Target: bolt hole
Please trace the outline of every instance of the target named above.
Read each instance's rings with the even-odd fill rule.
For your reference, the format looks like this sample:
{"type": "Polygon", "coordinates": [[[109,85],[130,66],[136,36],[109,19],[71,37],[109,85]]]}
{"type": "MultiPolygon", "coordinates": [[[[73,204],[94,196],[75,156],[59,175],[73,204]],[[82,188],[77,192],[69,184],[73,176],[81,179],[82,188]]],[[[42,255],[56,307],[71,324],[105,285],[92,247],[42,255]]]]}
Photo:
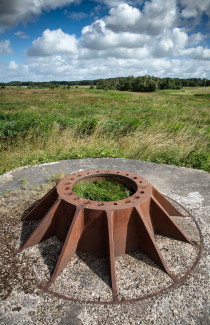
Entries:
{"type": "Polygon", "coordinates": [[[139,196],[134,196],[135,199],[139,199],[141,197],[139,196]]]}
{"type": "Polygon", "coordinates": [[[98,173],[99,173],[98,169],[97,172],[98,173]]]}
{"type": "Polygon", "coordinates": [[[139,182],[142,183],[142,181],[139,182]]]}
{"type": "Polygon", "coordinates": [[[78,177],[81,177],[81,174],[78,174],[78,177]]]}
{"type": "Polygon", "coordinates": [[[74,178],[70,178],[70,180],[74,180],[74,178]]]}
{"type": "Polygon", "coordinates": [[[137,177],[132,178],[135,179],[137,179],[137,177]]]}
{"type": "Polygon", "coordinates": [[[85,173],[88,174],[89,174],[89,172],[85,173]]]}
{"type": "Polygon", "coordinates": [[[119,203],[114,202],[116,203],[113,203],[113,205],[117,205],[119,203]]]}
{"type": "Polygon", "coordinates": [[[130,203],[132,201],[129,200],[125,200],[125,203],[130,203]]]}
{"type": "Polygon", "coordinates": [[[119,172],[118,170],[117,174],[121,173],[119,172]]]}
{"type": "Polygon", "coordinates": [[[130,175],[128,174],[127,172],[126,176],[130,175]]]}
{"type": "Polygon", "coordinates": [[[69,190],[70,188],[71,187],[66,187],[65,190],[69,190]]]}
{"type": "Polygon", "coordinates": [[[146,192],[142,191],[140,193],[142,194],[146,192]]]}

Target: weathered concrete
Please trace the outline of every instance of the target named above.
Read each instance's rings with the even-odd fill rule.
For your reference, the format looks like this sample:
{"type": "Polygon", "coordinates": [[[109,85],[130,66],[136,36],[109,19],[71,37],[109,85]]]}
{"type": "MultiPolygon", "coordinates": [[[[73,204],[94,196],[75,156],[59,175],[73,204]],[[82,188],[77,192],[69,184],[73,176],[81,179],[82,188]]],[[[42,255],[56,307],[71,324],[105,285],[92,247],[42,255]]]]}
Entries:
{"type": "MultiPolygon", "coordinates": [[[[65,175],[80,170],[84,170],[96,168],[107,168],[124,170],[139,174],[150,182],[164,194],[182,196],[187,203],[189,197],[198,204],[200,203],[207,208],[210,204],[210,200],[209,196],[210,190],[210,175],[204,171],[187,168],[141,161],[137,160],[133,160],[116,158],[96,158],[98,159],[88,158],[90,159],[68,160],[29,167],[22,167],[0,176],[0,194],[5,193],[3,192],[22,188],[22,181],[23,179],[27,180],[29,190],[35,185],[41,185],[51,179],[54,175],[62,170],[65,175]]],[[[203,217],[206,221],[209,217],[209,213],[208,209],[203,209],[201,217],[203,217]]]]}

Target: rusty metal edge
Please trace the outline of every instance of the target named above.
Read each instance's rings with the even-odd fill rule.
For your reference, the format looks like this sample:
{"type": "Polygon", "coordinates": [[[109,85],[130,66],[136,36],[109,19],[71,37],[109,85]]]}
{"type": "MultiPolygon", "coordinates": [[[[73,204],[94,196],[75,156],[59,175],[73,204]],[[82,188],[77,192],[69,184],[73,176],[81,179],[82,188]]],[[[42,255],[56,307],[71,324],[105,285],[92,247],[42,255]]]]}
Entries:
{"type": "Polygon", "coordinates": [[[181,278],[177,279],[172,284],[165,288],[159,291],[153,293],[138,297],[130,299],[120,300],[100,301],[86,300],[82,300],[71,297],[68,297],[64,295],[55,292],[39,284],[37,285],[39,289],[43,290],[45,292],[54,296],[55,297],[73,302],[75,302],[85,304],[107,305],[117,305],[133,303],[143,300],[155,297],[162,294],[166,293],[171,289],[176,287],[182,284],[193,270],[194,270],[198,263],[200,259],[202,254],[204,241],[203,240],[203,236],[200,228],[198,223],[193,215],[183,206],[179,203],[177,202],[173,199],[165,195],[165,197],[169,199],[175,203],[185,211],[188,215],[190,217],[193,219],[198,230],[200,238],[200,242],[197,246],[199,249],[198,255],[196,257],[192,265],[191,266],[181,278]]]}

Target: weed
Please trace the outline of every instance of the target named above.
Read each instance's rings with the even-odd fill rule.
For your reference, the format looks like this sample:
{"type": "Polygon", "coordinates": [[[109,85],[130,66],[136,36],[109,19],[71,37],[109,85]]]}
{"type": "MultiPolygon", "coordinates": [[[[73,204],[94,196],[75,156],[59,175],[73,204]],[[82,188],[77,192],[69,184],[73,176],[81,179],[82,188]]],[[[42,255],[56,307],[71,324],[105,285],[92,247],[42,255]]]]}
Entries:
{"type": "Polygon", "coordinates": [[[58,171],[55,175],[51,177],[51,181],[57,183],[62,179],[66,176],[65,175],[64,172],[60,170],[61,171],[58,171]]]}
{"type": "Polygon", "coordinates": [[[27,190],[28,185],[28,181],[27,178],[23,178],[21,181],[22,185],[22,189],[25,190],[27,190]]]}

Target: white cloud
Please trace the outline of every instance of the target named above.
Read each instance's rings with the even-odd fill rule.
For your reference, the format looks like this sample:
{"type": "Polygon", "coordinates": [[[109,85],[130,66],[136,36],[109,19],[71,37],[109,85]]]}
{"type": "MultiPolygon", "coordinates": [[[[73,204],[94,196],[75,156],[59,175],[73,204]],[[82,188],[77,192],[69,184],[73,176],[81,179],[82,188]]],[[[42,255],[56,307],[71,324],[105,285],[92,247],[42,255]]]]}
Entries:
{"type": "Polygon", "coordinates": [[[188,45],[191,46],[196,45],[204,41],[206,37],[206,36],[199,32],[197,33],[195,33],[191,35],[190,36],[188,39],[188,45]]]}
{"type": "Polygon", "coordinates": [[[173,26],[175,22],[176,18],[176,4],[175,0],[154,0],[151,2],[146,1],[142,12],[138,9],[127,4],[120,4],[117,8],[113,8],[109,10],[109,15],[104,18],[107,28],[115,32],[127,31],[135,33],[145,33],[151,35],[156,35],[161,34],[164,30],[173,26]]]}
{"type": "Polygon", "coordinates": [[[210,60],[210,49],[206,49],[201,46],[199,46],[195,48],[189,48],[182,51],[182,55],[190,57],[196,60],[210,60]]]}
{"type": "MultiPolygon", "coordinates": [[[[210,64],[206,64],[210,57],[210,50],[204,46],[205,36],[201,33],[188,34],[186,29],[177,26],[179,12],[176,5],[180,1],[184,2],[184,0],[152,0],[145,2],[142,10],[133,6],[127,1],[116,1],[117,5],[110,9],[106,16],[83,28],[81,38],[65,33],[61,29],[53,30],[46,29],[41,36],[32,42],[32,46],[26,53],[26,63],[18,66],[13,60],[6,66],[0,63],[0,75],[10,80],[28,80],[28,75],[33,81],[50,80],[73,80],[92,79],[121,76],[150,74],[162,77],[210,77],[210,64]]],[[[101,2],[111,5],[111,1],[96,1],[101,2]]],[[[37,2],[46,4],[51,1],[43,1],[37,2]]],[[[54,5],[58,5],[58,1],[54,1],[54,5]]],[[[60,0],[59,5],[65,2],[60,0]]],[[[183,4],[182,10],[186,9],[183,4]]]]}
{"type": "Polygon", "coordinates": [[[72,20],[79,21],[89,16],[88,15],[88,14],[84,12],[78,12],[72,11],[69,13],[70,12],[65,13],[67,16],[68,17],[72,19],[72,20]]]}
{"type": "Polygon", "coordinates": [[[141,49],[147,47],[145,48],[152,50],[150,52],[157,55],[158,57],[171,55],[174,51],[184,46],[188,37],[186,33],[177,28],[171,28],[173,27],[176,15],[176,8],[174,0],[165,0],[165,3],[161,0],[154,0],[151,2],[146,2],[142,12],[138,9],[130,6],[127,4],[120,4],[118,7],[110,9],[109,13],[110,14],[90,25],[83,28],[82,33],[81,41],[82,46],[90,49],[101,50],[115,49],[117,48],[126,51],[131,48],[141,49]]]}
{"type": "Polygon", "coordinates": [[[59,78],[61,73],[67,77],[85,79],[123,75],[146,73],[160,75],[167,75],[180,76],[182,72],[175,68],[180,65],[180,62],[191,62],[188,66],[192,67],[193,60],[199,60],[202,67],[204,61],[209,59],[209,50],[203,47],[198,43],[205,38],[201,33],[196,33],[189,36],[185,30],[181,28],[175,27],[177,12],[175,0],[153,0],[150,2],[146,2],[142,10],[132,7],[125,3],[109,10],[109,14],[82,29],[82,35],[79,40],[73,35],[66,34],[61,29],[52,31],[48,30],[44,31],[41,37],[35,40],[28,52],[28,64],[34,71],[38,71],[42,65],[43,74],[48,74],[49,65],[52,64],[49,71],[54,70],[54,79],[59,78]],[[48,56],[48,62],[44,56],[48,56]],[[75,74],[77,70],[78,78],[75,74]],[[194,48],[193,45],[198,45],[194,48]]]}
{"type": "Polygon", "coordinates": [[[0,26],[1,26],[0,30],[2,31],[6,28],[15,25],[21,21],[24,22],[32,20],[34,16],[38,16],[45,10],[50,10],[77,2],[76,0],[0,0],[0,26]]]}
{"type": "Polygon", "coordinates": [[[172,31],[168,31],[168,32],[162,35],[162,36],[158,41],[158,38],[156,44],[152,47],[151,52],[152,52],[154,57],[172,57],[180,55],[180,50],[184,48],[187,43],[188,39],[188,35],[180,29],[175,27],[172,31]]]}
{"type": "Polygon", "coordinates": [[[30,36],[26,35],[24,32],[20,31],[17,32],[13,34],[17,36],[20,38],[25,39],[30,38],[30,36]]]}
{"type": "Polygon", "coordinates": [[[84,27],[82,31],[82,35],[81,42],[85,47],[92,49],[98,50],[102,50],[112,48],[116,48],[120,47],[127,48],[138,48],[142,47],[149,41],[150,37],[149,35],[138,34],[127,32],[116,33],[106,28],[106,23],[102,20],[98,20],[91,25],[84,27]]]}
{"type": "Polygon", "coordinates": [[[204,13],[208,15],[210,15],[210,1],[208,0],[203,0],[199,1],[195,0],[180,0],[180,1],[182,8],[181,14],[183,18],[187,18],[185,19],[192,18],[196,18],[200,16],[204,13]]]}
{"type": "Polygon", "coordinates": [[[11,54],[12,52],[10,45],[10,40],[3,40],[5,41],[0,41],[0,55],[11,54]]]}
{"type": "Polygon", "coordinates": [[[12,62],[11,60],[8,66],[9,69],[15,70],[19,67],[17,63],[16,62],[12,60],[12,62]]]}
{"type": "Polygon", "coordinates": [[[136,8],[132,7],[127,4],[121,4],[116,8],[111,8],[109,12],[109,16],[105,17],[104,19],[106,23],[107,28],[112,30],[113,31],[117,32],[122,31],[135,31],[141,18],[141,11],[136,8]]]}
{"type": "Polygon", "coordinates": [[[154,0],[150,2],[149,1],[145,2],[145,4],[143,10],[143,14],[144,20],[142,24],[142,26],[147,32],[148,33],[155,35],[162,33],[165,29],[173,27],[176,21],[177,15],[176,1],[174,0],[154,0]]]}
{"type": "Polygon", "coordinates": [[[0,64],[0,76],[4,75],[5,77],[4,81],[19,80],[28,80],[30,75],[30,80],[38,81],[61,80],[78,80],[104,78],[110,77],[134,75],[135,76],[148,74],[163,77],[210,77],[210,66],[206,65],[206,61],[198,61],[191,59],[177,59],[169,60],[165,58],[155,58],[151,59],[144,56],[140,61],[138,58],[111,58],[107,57],[105,61],[103,57],[97,59],[93,58],[89,59],[83,58],[73,60],[68,56],[54,56],[49,57],[30,57],[24,65],[20,65],[14,69],[9,69],[4,64],[0,64]]]}
{"type": "Polygon", "coordinates": [[[113,8],[111,7],[116,7],[121,4],[123,3],[127,3],[131,5],[139,4],[139,5],[144,1],[142,0],[93,0],[96,2],[104,4],[107,6],[113,8]]]}
{"type": "Polygon", "coordinates": [[[53,55],[57,53],[69,53],[76,54],[78,49],[77,48],[77,44],[78,42],[75,36],[76,35],[70,35],[66,33],[65,33],[60,29],[50,31],[52,30],[47,29],[43,32],[42,36],[37,39],[33,41],[32,46],[28,51],[27,54],[30,56],[49,56],[53,55]]]}

